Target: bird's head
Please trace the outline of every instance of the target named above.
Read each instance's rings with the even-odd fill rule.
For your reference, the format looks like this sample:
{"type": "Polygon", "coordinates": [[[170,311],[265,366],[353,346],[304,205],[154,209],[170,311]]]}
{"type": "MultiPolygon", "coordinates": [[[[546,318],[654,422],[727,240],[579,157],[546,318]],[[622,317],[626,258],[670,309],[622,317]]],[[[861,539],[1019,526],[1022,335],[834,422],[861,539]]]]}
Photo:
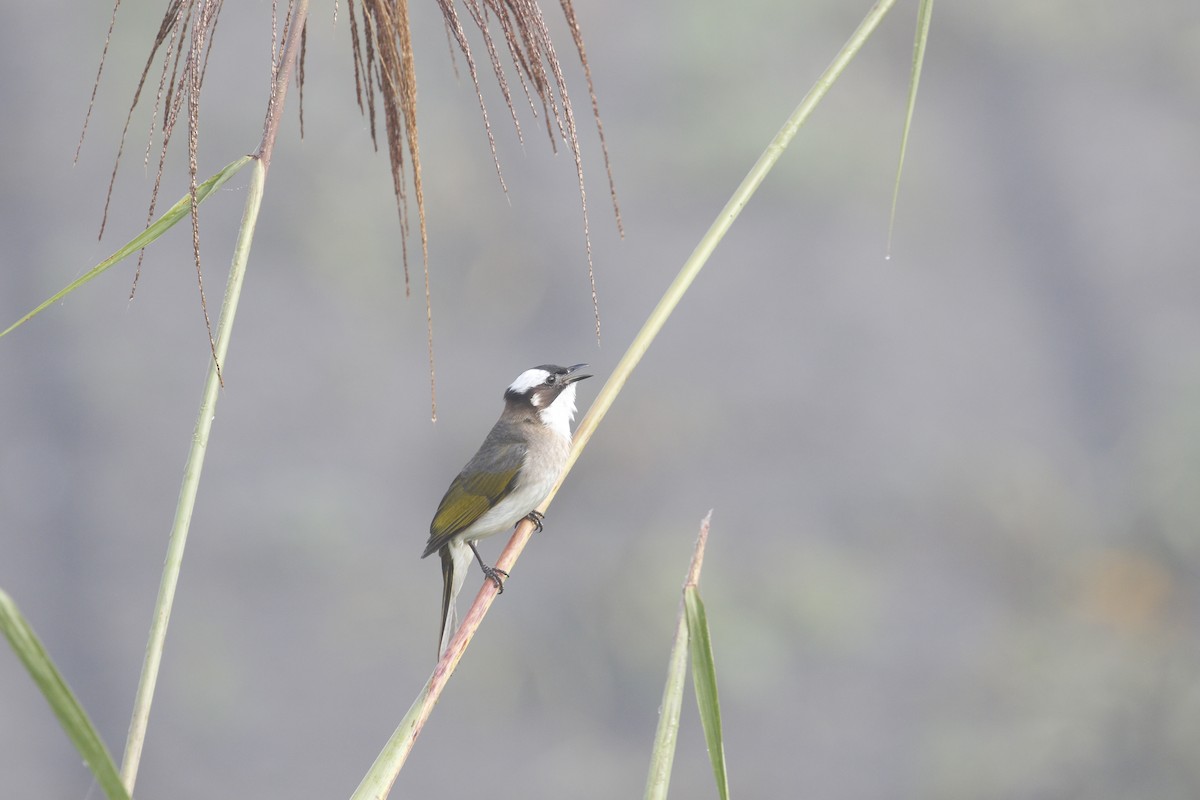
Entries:
{"type": "Polygon", "coordinates": [[[575,383],[593,376],[578,372],[587,364],[578,364],[568,367],[553,365],[544,365],[526,370],[518,376],[504,393],[507,404],[532,408],[545,426],[554,428],[567,436],[571,435],[569,426],[575,415],[575,383]]]}

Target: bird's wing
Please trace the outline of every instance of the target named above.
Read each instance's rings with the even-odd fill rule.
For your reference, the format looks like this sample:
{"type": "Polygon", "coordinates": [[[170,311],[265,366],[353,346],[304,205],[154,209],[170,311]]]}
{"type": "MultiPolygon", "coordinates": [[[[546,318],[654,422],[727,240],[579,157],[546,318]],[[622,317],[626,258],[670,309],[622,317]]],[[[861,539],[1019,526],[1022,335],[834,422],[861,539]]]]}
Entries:
{"type": "Polygon", "coordinates": [[[450,539],[470,526],[511,492],[516,484],[526,451],[525,443],[490,434],[485,444],[453,481],[442,500],[430,526],[430,535],[423,557],[435,552],[450,539]]]}

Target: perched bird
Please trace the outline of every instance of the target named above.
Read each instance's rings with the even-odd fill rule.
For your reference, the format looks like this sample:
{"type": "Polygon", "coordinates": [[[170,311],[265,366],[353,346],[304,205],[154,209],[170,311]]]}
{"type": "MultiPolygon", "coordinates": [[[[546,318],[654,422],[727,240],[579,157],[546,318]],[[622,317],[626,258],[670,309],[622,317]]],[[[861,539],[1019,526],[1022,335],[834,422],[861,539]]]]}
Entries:
{"type": "Polygon", "coordinates": [[[541,515],[534,509],[543,502],[564,468],[570,448],[572,423],[575,412],[576,382],[592,376],[577,372],[587,364],[569,366],[545,365],[529,369],[520,374],[504,393],[505,409],[474,456],[455,477],[441,501],[430,526],[430,534],[422,559],[437,551],[441,557],[443,577],[442,626],[438,653],[440,659],[458,626],[456,599],[462,588],[473,555],[487,577],[502,591],[505,573],[485,564],[475,545],[478,539],[509,530],[527,516],[541,530],[541,515]]]}

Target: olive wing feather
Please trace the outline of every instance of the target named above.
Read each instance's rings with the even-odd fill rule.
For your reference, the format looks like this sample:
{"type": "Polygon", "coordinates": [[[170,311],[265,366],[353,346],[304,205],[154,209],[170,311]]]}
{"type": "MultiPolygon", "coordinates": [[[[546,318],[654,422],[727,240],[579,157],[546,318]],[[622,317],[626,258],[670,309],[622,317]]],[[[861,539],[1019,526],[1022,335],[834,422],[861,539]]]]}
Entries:
{"type": "Polygon", "coordinates": [[[514,489],[525,457],[526,447],[523,442],[498,435],[498,431],[494,430],[479,451],[455,478],[440,503],[430,527],[430,536],[423,557],[437,550],[480,518],[514,489]]]}

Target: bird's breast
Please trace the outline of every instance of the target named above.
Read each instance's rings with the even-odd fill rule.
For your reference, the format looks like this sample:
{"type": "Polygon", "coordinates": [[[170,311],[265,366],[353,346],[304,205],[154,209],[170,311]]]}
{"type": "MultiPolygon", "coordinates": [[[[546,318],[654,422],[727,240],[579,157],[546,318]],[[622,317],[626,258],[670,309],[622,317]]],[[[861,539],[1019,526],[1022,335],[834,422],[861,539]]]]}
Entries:
{"type": "Polygon", "coordinates": [[[465,531],[462,538],[474,540],[509,530],[519,521],[543,502],[562,472],[570,450],[570,440],[542,427],[530,431],[526,453],[516,484],[508,495],[501,500],[465,531]]]}

